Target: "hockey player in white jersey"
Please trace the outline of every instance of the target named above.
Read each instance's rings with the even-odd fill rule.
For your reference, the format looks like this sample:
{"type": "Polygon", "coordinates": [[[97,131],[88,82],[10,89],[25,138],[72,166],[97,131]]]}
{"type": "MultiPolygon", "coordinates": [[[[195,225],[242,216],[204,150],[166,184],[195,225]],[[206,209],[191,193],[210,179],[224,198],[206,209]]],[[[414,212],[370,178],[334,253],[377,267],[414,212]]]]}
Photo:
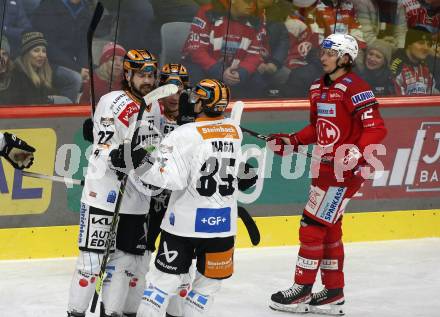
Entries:
{"type": "Polygon", "coordinates": [[[0,156],[4,157],[15,169],[21,169],[29,168],[33,164],[35,148],[29,145],[24,141],[19,138],[16,135],[6,132],[0,134],[0,156]]]}
{"type": "Polygon", "coordinates": [[[178,127],[177,120],[178,115],[179,111],[179,100],[181,95],[185,90],[189,89],[189,77],[188,72],[185,66],[181,64],[166,64],[162,67],[159,78],[159,86],[170,84],[174,84],[180,88],[177,93],[168,97],[161,99],[160,102],[161,108],[163,112],[163,120],[161,124],[161,129],[164,136],[165,136],[178,127]]]}
{"type": "Polygon", "coordinates": [[[150,276],[149,285],[144,292],[143,298],[137,314],[138,317],[164,316],[171,295],[176,294],[182,282],[182,276],[188,273],[194,256],[196,260],[196,276],[185,302],[183,316],[188,317],[207,315],[215,296],[220,289],[222,280],[230,277],[233,272],[233,256],[237,222],[237,179],[238,167],[241,160],[241,151],[242,133],[240,128],[233,120],[223,118],[223,113],[229,102],[230,94],[229,88],[218,80],[206,79],[198,83],[192,91],[191,99],[194,103],[194,111],[197,115],[196,121],[181,126],[172,132],[162,141],[153,166],[140,178],[143,182],[172,190],[169,204],[161,225],[162,231],[160,244],[150,276]]]}
{"type": "MultiPolygon", "coordinates": [[[[159,101],[162,110],[161,131],[164,137],[179,126],[177,122],[179,111],[179,103],[181,94],[188,91],[189,87],[189,77],[188,72],[185,66],[181,64],[170,63],[162,66],[159,77],[159,86],[170,84],[174,84],[179,88],[176,94],[164,98],[159,101]]],[[[171,193],[171,191],[164,189],[157,195],[151,197],[151,202],[148,216],[147,245],[147,249],[154,253],[155,250],[155,243],[160,232],[160,225],[167,207],[171,193]]],[[[183,309],[186,295],[191,284],[193,276],[188,274],[183,277],[182,284],[179,286],[180,290],[176,296],[171,297],[166,313],[166,317],[179,317],[183,315],[183,309]]]]}
{"type": "MultiPolygon", "coordinates": [[[[94,142],[81,199],[79,241],[80,252],[71,285],[68,306],[68,316],[84,316],[94,292],[96,277],[99,271],[119,190],[120,182],[108,164],[110,152],[121,144],[124,139],[132,137],[130,133],[137,117],[141,103],[141,98],[154,89],[157,78],[157,59],[146,50],[129,50],[124,58],[124,73],[123,90],[113,91],[103,96],[98,103],[93,119],[94,133],[94,142]]],[[[107,274],[103,284],[102,293],[101,316],[135,316],[143,292],[150,254],[146,249],[146,224],[145,219],[149,206],[149,197],[137,191],[133,183],[128,183],[122,202],[119,217],[116,239],[112,242],[114,250],[107,265],[107,274]]],[[[136,143],[145,146],[158,143],[161,113],[158,102],[154,102],[145,109],[136,143]]],[[[137,166],[136,155],[132,154],[133,164],[137,166]]]]}

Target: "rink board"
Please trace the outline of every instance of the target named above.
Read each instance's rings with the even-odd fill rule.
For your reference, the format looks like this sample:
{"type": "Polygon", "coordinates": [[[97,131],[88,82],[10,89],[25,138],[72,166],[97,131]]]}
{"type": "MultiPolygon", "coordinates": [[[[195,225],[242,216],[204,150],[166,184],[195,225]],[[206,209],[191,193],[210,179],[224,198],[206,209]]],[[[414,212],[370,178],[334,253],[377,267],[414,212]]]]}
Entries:
{"type": "MultiPolygon", "coordinates": [[[[380,100],[389,133],[384,142],[388,153],[381,158],[384,165],[384,174],[374,181],[367,181],[358,194],[350,203],[344,219],[344,241],[363,241],[431,237],[440,236],[439,207],[440,178],[439,162],[440,138],[440,97],[386,98],[380,100]]],[[[72,256],[76,254],[77,226],[81,188],[25,177],[0,160],[0,259],[35,258],[72,256]]],[[[37,147],[35,163],[31,171],[41,173],[83,178],[89,144],[82,139],[82,122],[89,113],[89,106],[10,107],[0,108],[0,129],[15,132],[37,147]]],[[[264,169],[266,177],[252,191],[240,195],[240,201],[256,220],[262,233],[261,246],[297,245],[299,217],[307,200],[310,181],[308,174],[310,160],[304,158],[304,173],[297,177],[291,177],[301,163],[301,158],[294,156],[289,163],[274,155],[265,157],[264,169]],[[289,171],[282,170],[282,166],[293,168],[289,171]]],[[[265,134],[278,131],[287,132],[300,129],[308,123],[308,102],[281,100],[282,101],[247,102],[242,118],[243,126],[265,134]]],[[[244,142],[263,156],[265,152],[265,143],[245,135],[244,142]]],[[[238,238],[238,247],[249,247],[251,242],[240,224],[238,238]]],[[[257,159],[253,165],[260,167],[260,163],[257,159]]]]}
{"type": "MultiPolygon", "coordinates": [[[[440,209],[432,210],[398,211],[378,213],[363,213],[347,214],[344,218],[343,222],[344,242],[350,242],[407,239],[433,237],[440,237],[440,209]]],[[[69,257],[76,256],[78,252],[77,246],[78,226],[71,226],[42,227],[26,228],[0,229],[0,260],[15,259],[48,258],[69,257]]],[[[299,216],[279,216],[277,217],[254,217],[261,233],[261,241],[258,247],[277,246],[289,246],[298,244],[299,216]]],[[[239,220],[237,239],[237,247],[242,248],[253,247],[243,223],[239,220]]]]}

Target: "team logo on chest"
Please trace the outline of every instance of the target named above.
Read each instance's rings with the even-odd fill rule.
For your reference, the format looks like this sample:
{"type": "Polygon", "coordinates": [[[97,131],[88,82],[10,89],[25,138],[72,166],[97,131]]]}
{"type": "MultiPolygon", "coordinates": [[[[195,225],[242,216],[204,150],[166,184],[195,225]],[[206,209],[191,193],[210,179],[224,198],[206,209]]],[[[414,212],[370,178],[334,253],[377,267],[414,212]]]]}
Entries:
{"type": "Polygon", "coordinates": [[[340,131],[338,127],[332,122],[328,120],[321,118],[320,117],[317,121],[318,144],[322,146],[330,146],[334,144],[339,140],[340,136],[340,131]]]}

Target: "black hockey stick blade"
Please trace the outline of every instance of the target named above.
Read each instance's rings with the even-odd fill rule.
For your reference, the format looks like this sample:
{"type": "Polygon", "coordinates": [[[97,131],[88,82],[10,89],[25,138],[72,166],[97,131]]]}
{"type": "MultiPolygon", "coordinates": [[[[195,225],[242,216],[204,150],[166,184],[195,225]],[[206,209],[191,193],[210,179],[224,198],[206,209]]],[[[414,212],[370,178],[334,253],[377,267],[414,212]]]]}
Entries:
{"type": "Polygon", "coordinates": [[[97,4],[91,21],[87,33],[87,44],[88,54],[89,70],[91,95],[92,107],[92,114],[94,114],[96,106],[95,94],[94,85],[94,77],[93,70],[94,72],[93,53],[93,40],[94,34],[101,19],[104,11],[104,8],[100,1],[97,4]]]}
{"type": "Polygon", "coordinates": [[[254,220],[253,219],[244,207],[240,206],[237,207],[238,215],[242,220],[248,232],[250,238],[253,245],[256,246],[259,244],[260,240],[260,233],[258,228],[254,220]]]}

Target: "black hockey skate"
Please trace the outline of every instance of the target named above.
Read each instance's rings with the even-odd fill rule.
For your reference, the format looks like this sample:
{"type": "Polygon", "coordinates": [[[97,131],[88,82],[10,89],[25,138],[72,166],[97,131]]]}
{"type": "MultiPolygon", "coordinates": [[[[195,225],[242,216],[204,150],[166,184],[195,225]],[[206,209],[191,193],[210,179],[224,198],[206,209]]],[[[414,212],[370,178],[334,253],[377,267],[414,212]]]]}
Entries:
{"type": "Polygon", "coordinates": [[[309,302],[310,312],[319,314],[332,315],[344,315],[344,302],[345,302],[343,290],[342,288],[332,289],[328,289],[324,288],[324,289],[317,293],[313,293],[311,301],[309,302]]]}
{"type": "Polygon", "coordinates": [[[296,313],[305,313],[309,312],[309,307],[308,303],[310,302],[311,298],[312,285],[303,285],[295,284],[287,290],[280,291],[276,293],[271,295],[271,301],[269,307],[274,310],[296,313]]]}

